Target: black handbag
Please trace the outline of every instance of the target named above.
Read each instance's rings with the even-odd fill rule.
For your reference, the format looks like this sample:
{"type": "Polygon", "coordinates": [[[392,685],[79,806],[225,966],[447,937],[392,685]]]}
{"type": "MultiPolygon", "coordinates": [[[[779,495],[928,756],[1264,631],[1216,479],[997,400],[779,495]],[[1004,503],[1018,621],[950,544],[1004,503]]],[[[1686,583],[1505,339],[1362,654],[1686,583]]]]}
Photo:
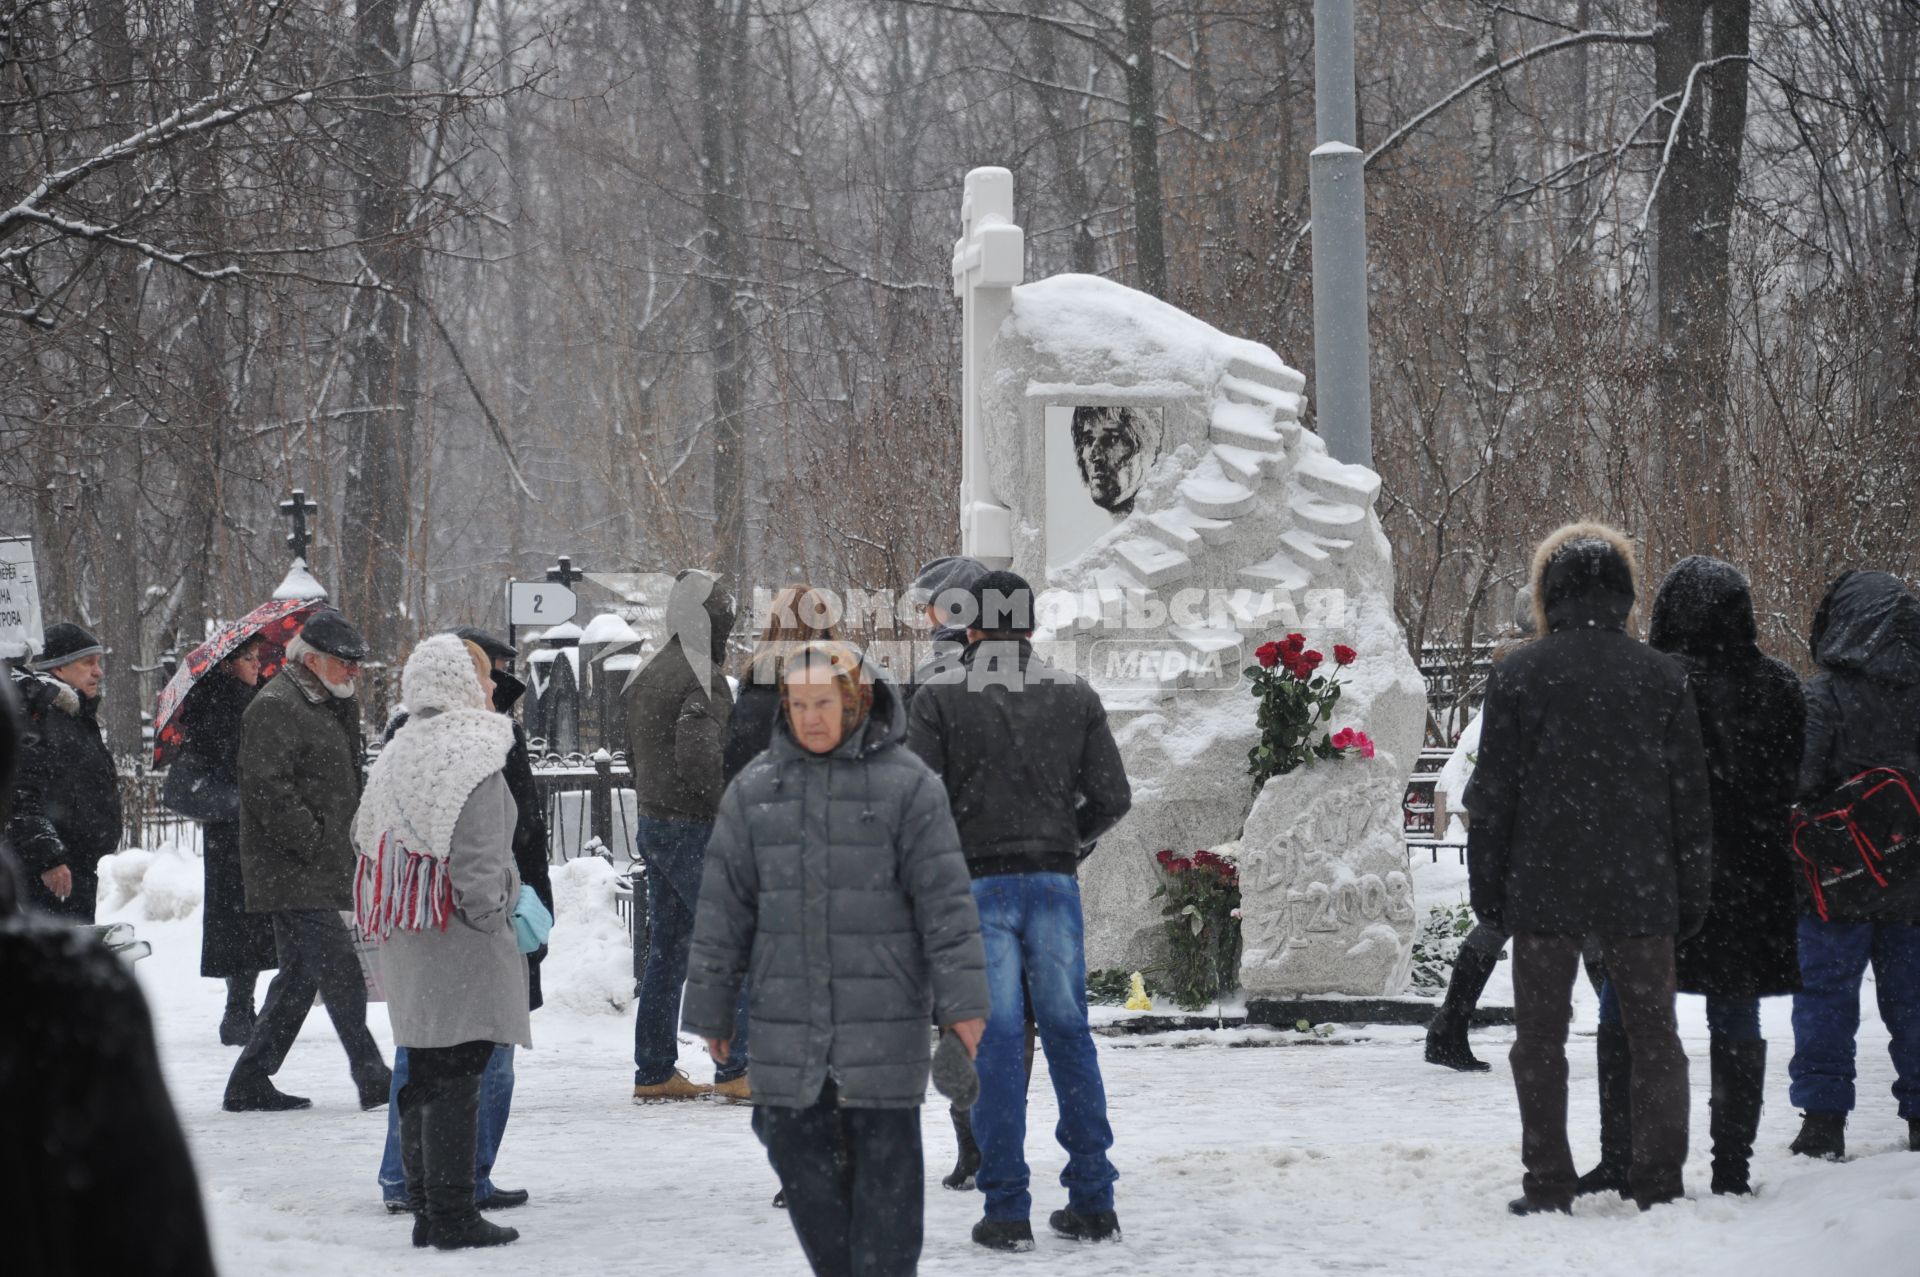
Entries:
{"type": "Polygon", "coordinates": [[[215,774],[201,755],[188,751],[179,756],[168,768],[161,794],[161,804],[180,815],[204,823],[219,824],[237,821],[240,813],[240,797],[237,783],[215,774]]]}
{"type": "Polygon", "coordinates": [[[1848,917],[1871,917],[1886,903],[1892,890],[1920,876],[1920,789],[1913,777],[1899,768],[1880,767],[1861,772],[1821,798],[1796,806],[1792,819],[1792,847],[1802,873],[1803,899],[1824,922],[1836,913],[1848,917]]]}

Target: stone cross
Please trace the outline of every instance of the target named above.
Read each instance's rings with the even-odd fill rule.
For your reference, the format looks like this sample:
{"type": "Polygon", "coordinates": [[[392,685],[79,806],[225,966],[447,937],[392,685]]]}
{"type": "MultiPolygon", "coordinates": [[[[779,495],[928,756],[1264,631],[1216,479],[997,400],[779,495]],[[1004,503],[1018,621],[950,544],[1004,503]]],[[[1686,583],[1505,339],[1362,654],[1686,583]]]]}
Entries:
{"type": "Polygon", "coordinates": [[[279,503],[279,510],[290,518],[292,529],[287,538],[287,543],[295,558],[305,562],[310,542],[308,523],[309,516],[317,514],[318,505],[309,499],[303,489],[296,488],[291,491],[290,498],[279,503]]]}
{"type": "Polygon", "coordinates": [[[965,180],[962,213],[962,234],[955,246],[952,265],[955,294],[963,302],[962,393],[963,442],[960,505],[962,552],[997,567],[1010,565],[1012,556],[1011,512],[995,498],[986,455],[986,428],[981,414],[979,376],[982,355],[1012,310],[1012,288],[1022,282],[1024,273],[1024,235],[1013,219],[1012,175],[1006,168],[984,167],[970,171],[965,180]]]}

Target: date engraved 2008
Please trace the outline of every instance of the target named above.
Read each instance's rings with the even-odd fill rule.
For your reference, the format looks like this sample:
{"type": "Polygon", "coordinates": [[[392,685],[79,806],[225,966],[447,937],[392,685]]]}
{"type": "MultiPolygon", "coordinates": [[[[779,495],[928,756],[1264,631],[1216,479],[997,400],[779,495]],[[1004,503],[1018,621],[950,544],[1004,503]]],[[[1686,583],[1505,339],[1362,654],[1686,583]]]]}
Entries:
{"type": "Polygon", "coordinates": [[[1348,927],[1386,919],[1405,922],[1414,916],[1411,882],[1406,874],[1395,870],[1384,876],[1369,874],[1342,882],[1337,891],[1321,881],[1288,890],[1283,928],[1289,947],[1303,947],[1311,943],[1310,933],[1338,932],[1348,927]]]}

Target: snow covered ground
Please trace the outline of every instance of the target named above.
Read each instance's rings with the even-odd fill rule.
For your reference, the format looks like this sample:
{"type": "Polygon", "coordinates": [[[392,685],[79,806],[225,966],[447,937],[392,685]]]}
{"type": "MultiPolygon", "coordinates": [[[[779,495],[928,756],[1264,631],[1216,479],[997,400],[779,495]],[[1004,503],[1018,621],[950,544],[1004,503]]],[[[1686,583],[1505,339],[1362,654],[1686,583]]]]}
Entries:
{"type": "MultiPolygon", "coordinates": [[[[944,1107],[924,1109],[928,1176],[925,1272],[1197,1273],[1712,1274],[1869,1277],[1920,1272],[1920,1155],[1907,1153],[1888,1091],[1892,1074],[1870,988],[1861,1045],[1862,1107],[1848,1132],[1855,1159],[1839,1167],[1792,1158],[1784,1151],[1798,1120],[1785,1100],[1790,1033],[1785,999],[1766,1003],[1771,1088],[1756,1161],[1757,1199],[1719,1200],[1708,1194],[1706,1033],[1699,1000],[1683,999],[1683,1029],[1695,1064],[1690,1201],[1642,1216],[1620,1200],[1582,1202],[1573,1218],[1513,1220],[1503,1206],[1518,1190],[1518,1126],[1505,1056],[1509,1030],[1475,1034],[1492,1074],[1458,1075],[1423,1064],[1418,1029],[1354,1028],[1327,1041],[1255,1030],[1100,1039],[1114,1128],[1124,1246],[1086,1249],[1043,1235],[1030,1257],[989,1256],[967,1242],[979,1199],[940,1188],[953,1146],[944,1107]]],[[[548,1006],[534,1016],[535,1050],[520,1053],[514,1112],[495,1178],[533,1193],[532,1205],[497,1217],[522,1229],[520,1244],[456,1258],[412,1252],[406,1222],[383,1213],[374,1181],[386,1114],[360,1112],[327,1016],[317,1008],[277,1081],[316,1106],[289,1115],[224,1114],[218,1100],[236,1050],[217,1045],[221,985],[198,977],[198,913],[153,922],[139,894],[102,915],[132,921],[155,953],[136,967],[153,1008],[166,1075],[196,1156],[223,1272],[234,1275],[333,1274],[402,1265],[469,1273],[802,1274],[806,1269],[783,1213],[768,1208],[776,1185],[742,1109],[707,1105],[637,1108],[629,1104],[631,1019],[608,883],[589,867],[564,878],[548,1006]]],[[[1596,1154],[1591,997],[1583,983],[1572,1056],[1575,1153],[1584,1165],[1596,1154]]],[[[1029,1120],[1037,1221],[1062,1202],[1051,1090],[1037,1077],[1029,1120]]],[[[1447,865],[1420,867],[1424,899],[1444,899],[1458,873],[1447,865]]],[[[177,910],[180,869],[162,858],[163,913],[177,910]]],[[[711,1076],[699,1049],[683,1042],[682,1063],[697,1080],[711,1076]]],[[[384,1046],[391,1043],[383,1007],[369,1017],[384,1046]]],[[[1505,998],[1504,967],[1488,996],[1505,998]]]]}

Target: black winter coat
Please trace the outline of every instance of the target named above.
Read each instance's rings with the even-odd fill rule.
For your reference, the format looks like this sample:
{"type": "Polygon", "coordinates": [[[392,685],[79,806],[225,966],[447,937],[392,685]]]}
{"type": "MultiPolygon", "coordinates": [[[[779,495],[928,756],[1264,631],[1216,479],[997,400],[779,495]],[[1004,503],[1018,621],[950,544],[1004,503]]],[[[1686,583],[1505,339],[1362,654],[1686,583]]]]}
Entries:
{"type": "MultiPolygon", "coordinates": [[[[4,1197],[6,1271],[38,1277],[97,1277],[101,1274],[151,1274],[155,1277],[211,1277],[215,1272],[194,1168],[160,1071],[151,1021],[136,979],[126,964],[85,933],[38,919],[7,916],[6,890],[0,888],[0,1024],[6,1025],[0,1063],[0,1189],[4,1197]]],[[[0,849],[0,877],[12,876],[11,857],[0,849]]]]}
{"type": "Polygon", "coordinates": [[[75,689],[49,676],[14,673],[14,688],[27,718],[27,733],[22,743],[9,838],[27,874],[27,904],[33,908],[88,923],[94,920],[100,859],[116,850],[122,837],[122,808],[116,769],[96,719],[98,700],[83,698],[75,689]],[[43,885],[40,875],[63,864],[72,872],[73,888],[65,902],[57,898],[43,885]]]}
{"type": "Polygon", "coordinates": [[[1713,819],[1711,899],[1705,928],[1677,948],[1678,989],[1685,992],[1744,998],[1792,993],[1799,988],[1796,884],[1788,842],[1788,821],[1804,738],[1805,706],[1798,678],[1788,666],[1760,652],[1748,581],[1731,565],[1699,555],[1682,560],[1669,574],[1653,607],[1648,643],[1681,663],[1694,694],[1707,758],[1713,819]]]}
{"type": "Polygon", "coordinates": [[[966,647],[943,664],[924,671],[908,712],[908,744],[944,782],[971,874],[976,878],[1024,872],[1075,873],[1082,851],[1118,822],[1131,807],[1131,788],[1100,697],[1083,679],[1058,671],[1036,656],[1029,642],[988,640],[966,647]]]}
{"type": "Polygon", "coordinates": [[[731,690],[720,668],[724,647],[712,654],[709,679],[701,684],[676,637],[642,667],[621,695],[639,814],[651,818],[710,824],[724,789],[722,755],[731,709],[731,690]]]}
{"type": "Polygon", "coordinates": [[[274,969],[279,964],[270,915],[247,913],[239,849],[239,762],[243,714],[257,690],[216,668],[203,678],[180,707],[181,748],[173,768],[194,767],[206,786],[231,799],[232,819],[203,824],[205,891],[202,912],[201,976],[224,978],[274,969]]]}
{"type": "Polygon", "coordinates": [[[254,913],[352,908],[352,882],[357,859],[350,832],[364,782],[364,751],[357,702],[332,696],[303,665],[285,665],[251,701],[243,716],[240,840],[247,909],[254,913]]]}
{"type": "Polygon", "coordinates": [[[771,743],[777,725],[782,717],[781,694],[777,684],[760,681],[751,676],[741,682],[729,717],[722,757],[723,784],[730,785],[735,777],[771,743]]]}
{"type": "Polygon", "coordinates": [[[910,709],[913,696],[922,682],[940,670],[949,667],[968,644],[968,632],[964,627],[941,626],[935,628],[929,636],[928,650],[916,664],[909,681],[899,687],[902,702],[910,709]]]}
{"type": "Polygon", "coordinates": [[[1680,665],[1623,632],[1633,603],[1628,551],[1612,544],[1584,551],[1590,537],[1542,565],[1533,584],[1543,635],[1494,665],[1486,697],[1479,757],[1468,791],[1470,899],[1480,919],[1509,932],[1569,936],[1673,936],[1685,934],[1704,923],[1710,898],[1712,813],[1698,711],[1680,665]],[[1619,556],[1623,594],[1576,560],[1603,552],[1619,556]]]}
{"type": "MultiPolygon", "coordinates": [[[[1895,575],[1882,572],[1852,571],[1836,579],[1816,613],[1811,638],[1812,653],[1820,671],[1806,684],[1807,732],[1799,779],[1799,795],[1804,801],[1817,798],[1871,767],[1892,766],[1920,776],[1920,602],[1895,575]]],[[[1837,921],[1899,921],[1920,924],[1920,876],[1915,876],[1886,893],[1886,901],[1869,917],[1833,918],[1837,921]]]]}

